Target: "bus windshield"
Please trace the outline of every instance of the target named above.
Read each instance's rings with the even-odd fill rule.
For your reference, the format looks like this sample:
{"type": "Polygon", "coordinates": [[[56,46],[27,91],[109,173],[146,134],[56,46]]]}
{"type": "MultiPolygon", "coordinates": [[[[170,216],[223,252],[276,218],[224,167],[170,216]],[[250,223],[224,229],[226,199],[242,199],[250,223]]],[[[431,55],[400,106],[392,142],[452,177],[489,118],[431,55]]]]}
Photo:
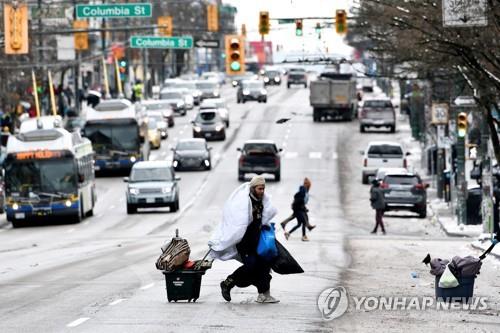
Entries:
{"type": "Polygon", "coordinates": [[[8,193],[17,192],[24,197],[30,192],[40,193],[38,192],[51,193],[60,193],[69,194],[77,192],[76,164],[72,158],[60,158],[58,159],[30,160],[21,161],[8,159],[5,165],[5,177],[6,189],[8,193]]]}
{"type": "Polygon", "coordinates": [[[138,151],[140,147],[140,143],[139,130],[137,124],[133,123],[116,124],[110,123],[92,123],[85,126],[85,136],[91,140],[96,153],[104,153],[110,150],[127,151],[138,151]]]}

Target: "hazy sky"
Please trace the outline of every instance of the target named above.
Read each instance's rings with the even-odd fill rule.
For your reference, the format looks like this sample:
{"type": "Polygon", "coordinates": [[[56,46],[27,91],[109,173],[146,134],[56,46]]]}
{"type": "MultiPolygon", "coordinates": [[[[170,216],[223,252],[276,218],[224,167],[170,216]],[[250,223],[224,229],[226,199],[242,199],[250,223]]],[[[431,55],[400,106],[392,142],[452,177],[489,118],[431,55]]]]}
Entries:
{"type": "MultiPolygon", "coordinates": [[[[269,11],[271,18],[329,17],[333,19],[336,9],[349,9],[352,0],[259,0],[223,0],[223,2],[237,7],[238,11],[236,19],[238,30],[243,22],[246,24],[248,40],[260,40],[260,36],[258,32],[259,11],[269,11]]],[[[317,22],[322,23],[324,20],[305,20],[303,24],[304,26],[304,37],[295,37],[295,24],[291,24],[281,25],[276,21],[271,20],[271,32],[266,38],[266,40],[272,40],[274,48],[278,44],[283,45],[286,51],[296,51],[300,52],[303,50],[315,53],[324,53],[328,47],[328,52],[333,53],[350,54],[350,48],[342,42],[342,37],[337,35],[332,27],[322,29],[322,37],[320,41],[315,32],[315,27],[317,22]]]]}

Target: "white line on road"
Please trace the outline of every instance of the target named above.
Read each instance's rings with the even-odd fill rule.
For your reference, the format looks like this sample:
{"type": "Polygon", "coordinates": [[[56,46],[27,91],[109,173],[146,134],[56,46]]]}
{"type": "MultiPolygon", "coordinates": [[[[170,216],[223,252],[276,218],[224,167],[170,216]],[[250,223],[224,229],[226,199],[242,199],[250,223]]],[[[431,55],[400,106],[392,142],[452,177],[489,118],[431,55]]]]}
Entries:
{"type": "Polygon", "coordinates": [[[332,159],[336,160],[337,158],[338,160],[338,156],[337,152],[333,152],[332,155],[332,159]]]}
{"type": "Polygon", "coordinates": [[[104,215],[103,214],[99,214],[95,217],[100,218],[104,215]]]}
{"type": "Polygon", "coordinates": [[[88,219],[87,221],[83,222],[83,225],[88,225],[89,223],[88,219]]]}
{"type": "Polygon", "coordinates": [[[68,324],[67,327],[74,327],[78,326],[91,318],[87,317],[83,317],[81,318],[80,318],[68,324]]]}
{"type": "Polygon", "coordinates": [[[283,142],[283,145],[282,145],[284,149],[287,145],[287,143],[285,142],[283,142]]]}
{"type": "Polygon", "coordinates": [[[150,284],[145,285],[141,287],[140,286],[140,290],[146,290],[154,286],[154,283],[150,283],[150,284]]]}
{"type": "Polygon", "coordinates": [[[3,232],[7,229],[0,229],[0,232],[3,232]]]}
{"type": "Polygon", "coordinates": [[[298,157],[298,152],[288,152],[285,154],[285,158],[288,159],[293,159],[298,157]]]}
{"type": "Polygon", "coordinates": [[[120,303],[124,301],[126,299],[118,299],[108,304],[111,306],[113,306],[120,303]]]}
{"type": "Polygon", "coordinates": [[[289,134],[286,134],[285,137],[285,141],[288,140],[289,136],[289,134]]]}
{"type": "Polygon", "coordinates": [[[309,158],[312,159],[321,159],[322,157],[322,153],[320,152],[310,152],[309,154],[309,158]]]}

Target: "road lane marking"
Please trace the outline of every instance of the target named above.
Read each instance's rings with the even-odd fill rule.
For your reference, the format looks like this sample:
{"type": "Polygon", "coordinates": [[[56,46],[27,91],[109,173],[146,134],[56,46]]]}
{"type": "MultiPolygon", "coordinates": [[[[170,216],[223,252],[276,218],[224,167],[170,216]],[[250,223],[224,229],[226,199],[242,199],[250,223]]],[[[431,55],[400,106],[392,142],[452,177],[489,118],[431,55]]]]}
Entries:
{"type": "Polygon", "coordinates": [[[146,290],[154,286],[154,283],[150,283],[150,284],[145,285],[141,287],[140,286],[140,290],[146,290]]]}
{"type": "Polygon", "coordinates": [[[337,152],[333,152],[332,155],[332,159],[336,160],[337,158],[338,160],[338,156],[337,152]]]}
{"type": "Polygon", "coordinates": [[[87,317],[83,317],[81,318],[80,318],[68,324],[67,327],[71,327],[70,328],[78,326],[91,318],[87,317]]]}
{"type": "Polygon", "coordinates": [[[126,299],[118,299],[108,304],[111,306],[113,306],[118,304],[124,301],[126,299]]]}
{"type": "Polygon", "coordinates": [[[288,152],[285,154],[285,158],[288,159],[293,159],[298,157],[298,152],[288,152]]]}
{"type": "Polygon", "coordinates": [[[322,153],[320,152],[310,152],[309,154],[309,158],[312,159],[321,159],[322,157],[322,153]]]}

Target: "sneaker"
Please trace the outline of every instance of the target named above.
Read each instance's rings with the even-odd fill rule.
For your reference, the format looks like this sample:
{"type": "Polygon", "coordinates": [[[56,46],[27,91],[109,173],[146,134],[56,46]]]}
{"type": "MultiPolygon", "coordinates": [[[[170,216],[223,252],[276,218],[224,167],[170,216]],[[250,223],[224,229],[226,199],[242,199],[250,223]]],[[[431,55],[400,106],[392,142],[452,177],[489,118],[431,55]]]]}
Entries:
{"type": "Polygon", "coordinates": [[[225,280],[220,283],[222,297],[228,302],[232,301],[231,300],[230,291],[232,287],[230,286],[231,281],[229,281],[225,280]]]}
{"type": "Polygon", "coordinates": [[[259,294],[256,300],[257,303],[279,303],[280,301],[272,296],[271,297],[269,290],[268,292],[259,294]]]}
{"type": "Polygon", "coordinates": [[[289,239],[290,235],[290,233],[289,232],[285,232],[284,234],[287,241],[289,239]]]}
{"type": "Polygon", "coordinates": [[[264,294],[260,293],[259,293],[257,298],[256,301],[258,303],[264,303],[264,302],[266,298],[266,296],[264,294]]]}
{"type": "Polygon", "coordinates": [[[309,231],[313,230],[316,226],[317,225],[311,225],[307,226],[307,227],[309,231]]]}
{"type": "Polygon", "coordinates": [[[302,241],[309,241],[308,237],[306,235],[302,237],[302,241]]]}

